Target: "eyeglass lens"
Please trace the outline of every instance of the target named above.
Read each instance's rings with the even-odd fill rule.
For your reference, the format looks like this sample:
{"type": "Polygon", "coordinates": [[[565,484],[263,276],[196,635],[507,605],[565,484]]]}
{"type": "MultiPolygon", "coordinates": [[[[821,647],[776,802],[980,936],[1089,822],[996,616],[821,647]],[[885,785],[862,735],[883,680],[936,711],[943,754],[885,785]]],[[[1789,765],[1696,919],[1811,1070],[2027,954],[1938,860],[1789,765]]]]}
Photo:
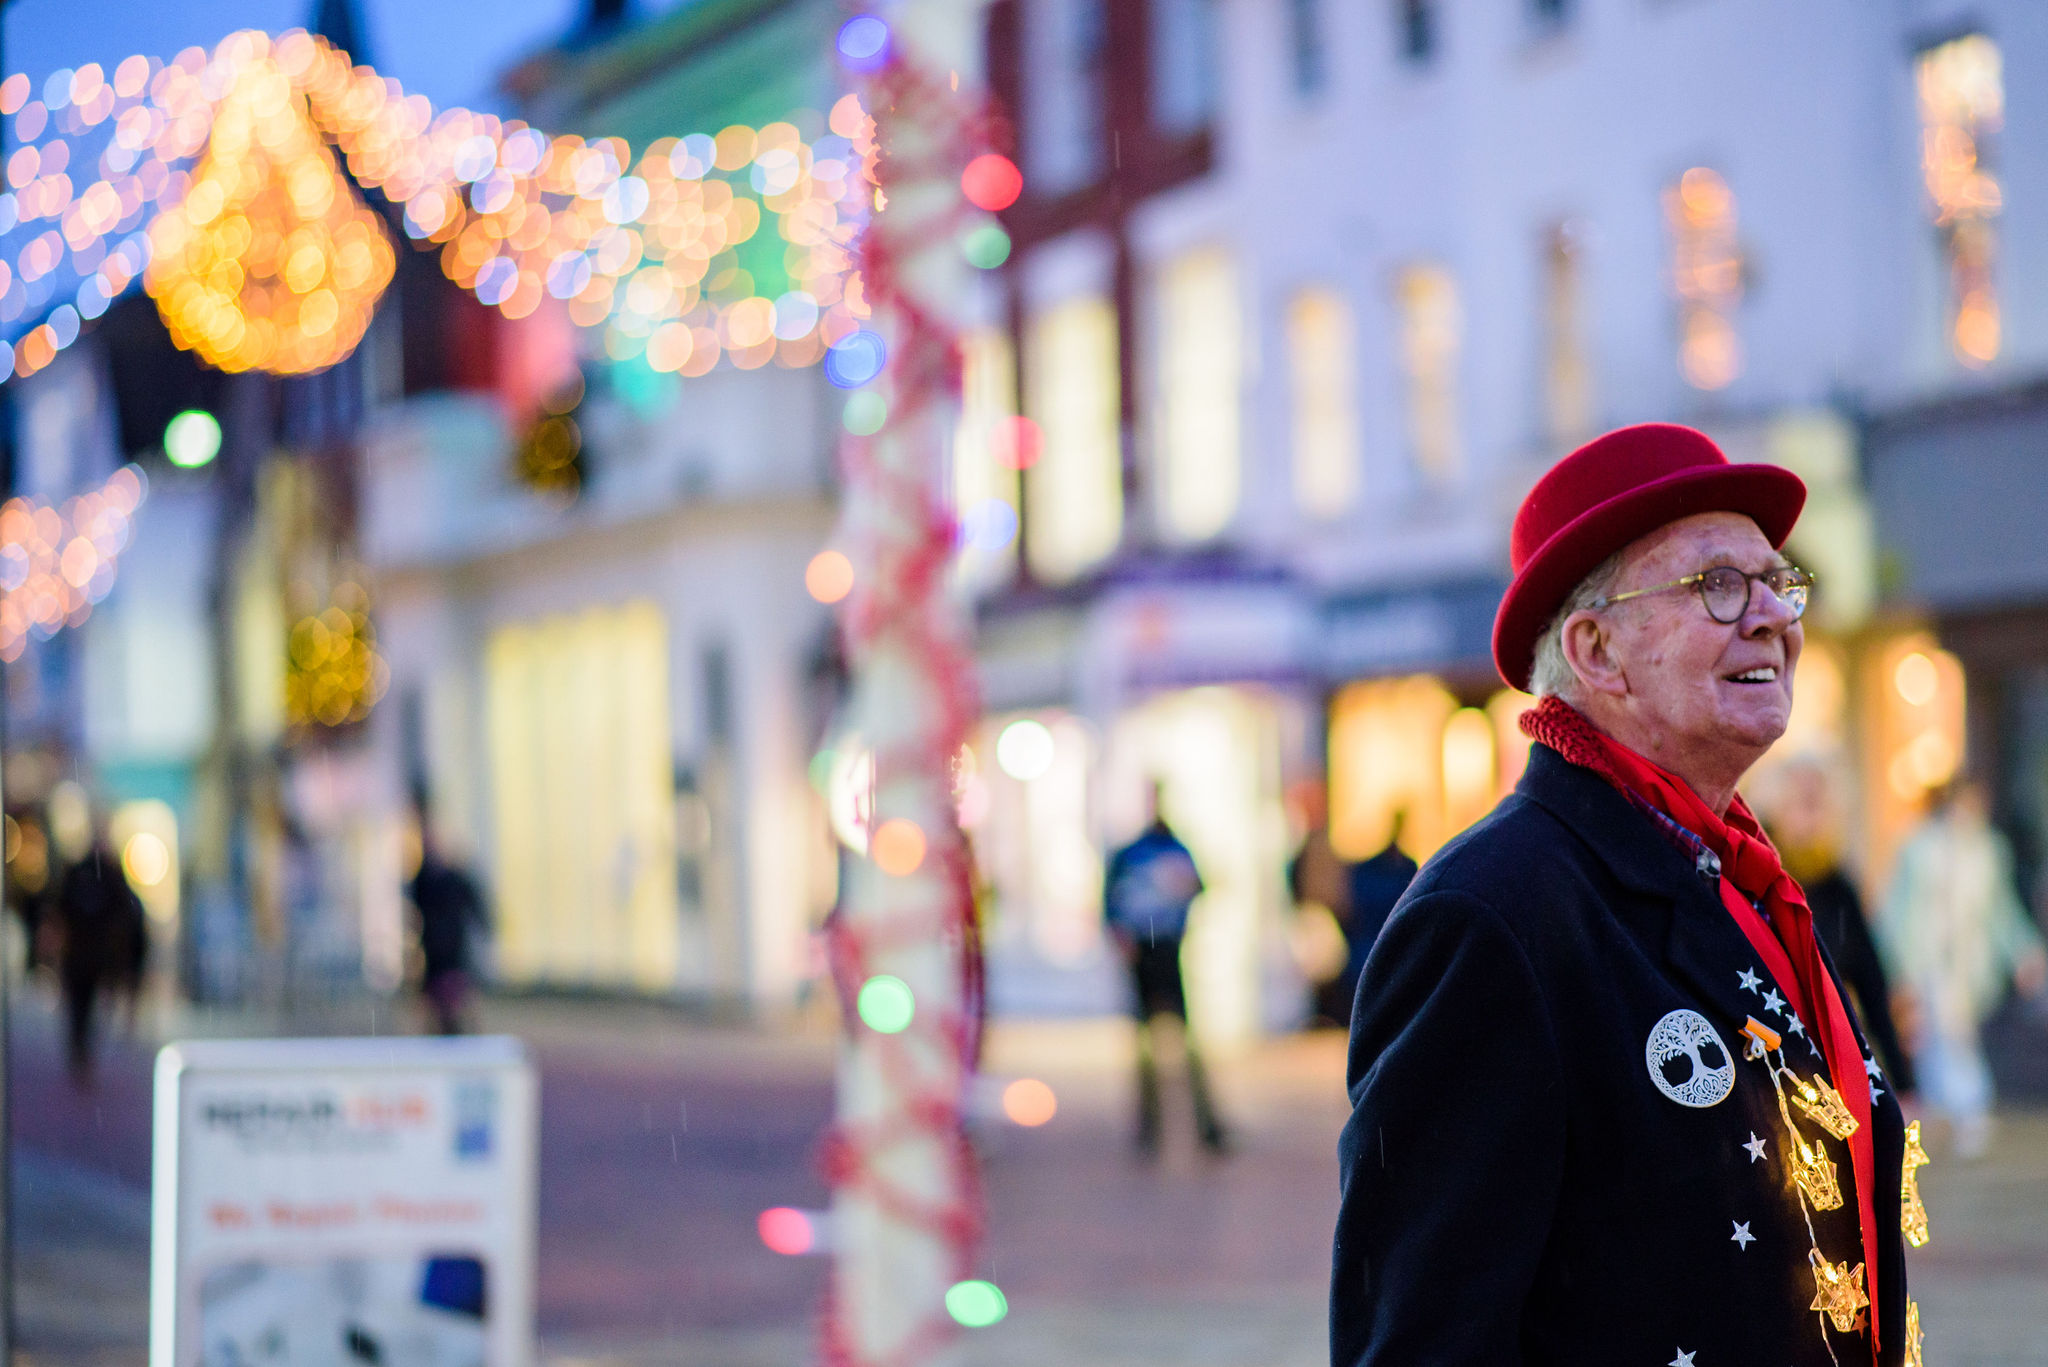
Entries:
{"type": "MultiPolygon", "coordinates": [[[[1700,582],[1702,596],[1710,615],[1721,624],[1733,624],[1741,619],[1750,604],[1751,579],[1734,568],[1723,566],[1707,571],[1700,582]]],[[[1810,583],[1803,574],[1789,567],[1770,571],[1759,577],[1768,589],[1798,616],[1802,615],[1807,605],[1810,583]]]]}

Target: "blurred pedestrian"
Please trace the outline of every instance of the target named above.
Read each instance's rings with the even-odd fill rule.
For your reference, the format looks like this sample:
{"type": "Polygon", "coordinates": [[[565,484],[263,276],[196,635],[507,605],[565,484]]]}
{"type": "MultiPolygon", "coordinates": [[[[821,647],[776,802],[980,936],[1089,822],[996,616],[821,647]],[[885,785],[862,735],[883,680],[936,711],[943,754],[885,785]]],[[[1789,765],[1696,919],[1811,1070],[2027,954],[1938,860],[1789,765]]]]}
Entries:
{"type": "Polygon", "coordinates": [[[1293,941],[1302,970],[1311,982],[1314,1019],[1343,1028],[1348,1027],[1357,973],[1364,956],[1354,948],[1350,926],[1353,865],[1337,853],[1328,833],[1326,789],[1320,779],[1303,783],[1294,794],[1295,806],[1307,832],[1287,871],[1290,891],[1295,910],[1293,941]]]}
{"type": "Polygon", "coordinates": [[[1952,1125],[1957,1152],[1965,1157],[1981,1156],[1990,1140],[1993,1085],[1980,1040],[1981,1025],[2012,982],[2030,996],[2048,984],[2048,959],[2039,930],[2029,921],[2015,887],[2012,856],[2005,838],[1989,824],[1987,799],[1981,784],[1966,779],[1941,795],[1900,851],[1877,927],[1897,977],[1911,990],[1917,1020],[1914,1041],[1922,1097],[1932,1111],[1952,1125]]]}
{"type": "Polygon", "coordinates": [[[1227,1149],[1227,1135],[1214,1106],[1203,1064],[1188,1024],[1180,954],[1192,904],[1205,888],[1191,854],[1161,815],[1159,786],[1153,785],[1151,797],[1151,820],[1137,839],[1112,854],[1105,876],[1105,920],[1130,972],[1137,1026],[1138,1150],[1147,1157],[1158,1154],[1161,1139],[1162,1103],[1154,1034],[1161,1016],[1177,1020],[1198,1138],[1211,1153],[1227,1149]]]}
{"type": "Polygon", "coordinates": [[[1386,847],[1353,866],[1351,880],[1352,919],[1348,928],[1352,941],[1354,985],[1370,950],[1392,912],[1418,872],[1418,866],[1402,847],[1408,824],[1408,809],[1398,807],[1393,814],[1386,847]]]}
{"type": "Polygon", "coordinates": [[[94,827],[86,853],[64,871],[55,902],[62,935],[59,980],[67,1017],[67,1059],[72,1078],[79,1086],[89,1086],[93,1073],[98,1001],[105,992],[126,998],[132,1010],[146,958],[147,938],[144,907],[128,882],[104,825],[94,827]]]}
{"type": "Polygon", "coordinates": [[[1818,937],[1831,954],[1869,1038],[1882,1071],[1903,1098],[1916,1092],[1916,1077],[1910,1056],[1901,1044],[1894,1014],[1892,991],[1857,885],[1840,863],[1839,807],[1828,770],[1819,760],[1804,755],[1787,762],[1777,774],[1765,822],[1787,869],[1805,891],[1818,937]]]}
{"type": "Polygon", "coordinates": [[[1787,729],[1811,579],[1781,555],[1806,494],[1795,474],[1763,463],[1732,463],[1702,432],[1651,423],[1606,434],[1568,455],[1535,483],[1512,523],[1510,582],[1494,621],[1494,658],[1504,681],[1539,697],[1520,723],[1535,743],[1515,792],[1430,858],[1387,921],[1369,955],[1354,1013],[1331,1302],[1332,1367],[1633,1364],[1895,1367],[1917,1357],[1904,1268],[1903,1117],[1891,1089],[1878,1087],[1844,987],[1822,955],[1804,895],[1764,836],[1736,786],[1787,729]]]}
{"type": "Polygon", "coordinates": [[[488,915],[481,891],[468,870],[443,858],[425,820],[421,820],[421,864],[407,890],[417,916],[422,965],[421,991],[431,1027],[440,1035],[457,1035],[465,1031],[473,970],[472,935],[488,932],[488,915]]]}

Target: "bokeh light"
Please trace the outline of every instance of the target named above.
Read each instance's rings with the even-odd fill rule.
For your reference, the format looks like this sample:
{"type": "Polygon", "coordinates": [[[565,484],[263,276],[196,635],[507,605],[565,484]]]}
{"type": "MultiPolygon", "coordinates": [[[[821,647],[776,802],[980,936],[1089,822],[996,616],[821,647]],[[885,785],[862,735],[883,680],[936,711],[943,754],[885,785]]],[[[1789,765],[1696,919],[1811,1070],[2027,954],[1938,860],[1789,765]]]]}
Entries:
{"type": "Polygon", "coordinates": [[[843,600],[852,590],[854,583],[854,570],[848,557],[840,551],[828,549],[817,553],[808,564],[805,573],[805,586],[810,595],[820,603],[833,604],[843,600]]]}
{"type": "Polygon", "coordinates": [[[994,269],[1007,262],[1012,248],[1012,242],[1008,233],[997,223],[985,222],[969,228],[961,237],[960,244],[963,256],[971,266],[984,270],[994,269]]]}
{"type": "Polygon", "coordinates": [[[1007,1314],[1007,1301],[1000,1289],[990,1282],[983,1280],[963,1280],[949,1288],[944,1298],[947,1311],[956,1322],[967,1328],[989,1327],[1001,1321],[1007,1314]]]}
{"type": "Polygon", "coordinates": [[[188,469],[201,467],[209,463],[217,456],[222,444],[222,433],[219,423],[211,413],[196,409],[183,411],[172,418],[165,428],[163,447],[167,459],[175,466],[188,469]]]}
{"type": "Polygon", "coordinates": [[[1016,1080],[1007,1085],[1002,1094],[1002,1104],[1005,1115],[1016,1125],[1031,1128],[1042,1126],[1054,1118],[1057,1111],[1057,1100],[1051,1087],[1039,1079],[1025,1078],[1016,1080]]]}
{"type": "Polygon", "coordinates": [[[124,872],[131,883],[143,888],[150,888],[160,884],[168,874],[171,862],[169,849],[161,837],[152,832],[142,831],[130,837],[123,849],[121,859],[124,872]]]}
{"type": "Polygon", "coordinates": [[[996,153],[988,153],[975,157],[963,171],[961,182],[963,192],[970,203],[988,212],[996,212],[1009,208],[1020,197],[1023,187],[1023,177],[1014,163],[1008,158],[996,153]]]}
{"type": "Polygon", "coordinates": [[[887,422],[888,406],[882,396],[870,390],[861,390],[850,396],[845,404],[842,416],[843,425],[848,432],[864,436],[879,432],[887,422]]]}
{"type": "Polygon", "coordinates": [[[879,334],[861,328],[835,342],[827,351],[824,360],[825,375],[829,382],[841,388],[857,388],[868,383],[878,376],[886,363],[887,348],[879,334]]]}
{"type": "Polygon", "coordinates": [[[993,497],[979,501],[961,516],[961,543],[974,550],[989,553],[1004,550],[1015,538],[1019,529],[1019,519],[1016,509],[1003,499],[993,497]]]}
{"type": "Polygon", "coordinates": [[[835,44],[842,61],[852,70],[865,72],[879,68],[887,59],[890,33],[886,22],[872,15],[857,15],[847,20],[839,29],[835,44]]]}
{"type": "Polygon", "coordinates": [[[870,853],[877,866],[892,876],[908,876],[922,865],[927,849],[926,835],[917,824],[905,818],[893,818],[882,823],[874,832],[871,840],[870,853]]]}
{"type": "Polygon", "coordinates": [[[1037,463],[1043,453],[1044,441],[1043,430],[1037,422],[1028,416],[1014,415],[999,422],[992,436],[993,453],[999,462],[1009,468],[1019,470],[1029,469],[1037,463]]]}
{"type": "Polygon", "coordinates": [[[998,766],[1009,776],[1022,782],[1029,782],[1041,777],[1051,769],[1055,758],[1055,743],[1051,730],[1034,718],[1020,718],[1007,725],[998,736],[996,751],[998,766]]]}
{"type": "Polygon", "coordinates": [[[915,1016],[915,1002],[910,987],[899,977],[884,974],[871,977],[862,985],[857,996],[856,1009],[861,1019],[870,1029],[882,1034],[897,1034],[908,1028],[915,1016]]]}
{"type": "Polygon", "coordinates": [[[774,1207],[763,1210],[757,1218],[757,1232],[763,1244],[773,1252],[786,1256],[798,1256],[811,1252],[816,1246],[816,1233],[811,1218],[803,1211],[788,1207],[774,1207]]]}

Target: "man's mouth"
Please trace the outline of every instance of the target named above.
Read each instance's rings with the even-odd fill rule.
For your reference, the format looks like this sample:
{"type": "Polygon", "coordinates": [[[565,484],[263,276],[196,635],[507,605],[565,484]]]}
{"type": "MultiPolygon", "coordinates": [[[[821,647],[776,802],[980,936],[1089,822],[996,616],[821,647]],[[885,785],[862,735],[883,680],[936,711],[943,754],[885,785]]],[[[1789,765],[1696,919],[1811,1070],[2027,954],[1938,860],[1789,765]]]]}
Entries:
{"type": "Polygon", "coordinates": [[[1729,681],[1740,683],[1774,683],[1778,677],[1778,669],[1774,666],[1762,666],[1728,676],[1729,681]]]}

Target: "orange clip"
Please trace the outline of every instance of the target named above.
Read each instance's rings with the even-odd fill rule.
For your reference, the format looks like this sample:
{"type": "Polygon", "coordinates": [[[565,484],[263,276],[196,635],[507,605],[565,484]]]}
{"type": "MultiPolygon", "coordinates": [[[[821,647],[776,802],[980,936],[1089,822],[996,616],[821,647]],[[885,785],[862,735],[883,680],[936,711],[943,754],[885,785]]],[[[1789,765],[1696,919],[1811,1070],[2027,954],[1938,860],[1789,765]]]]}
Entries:
{"type": "Polygon", "coordinates": [[[1766,1050],[1774,1050],[1780,1048],[1782,1041],[1782,1036],[1767,1025],[1749,1016],[1742,1032],[1756,1041],[1766,1050]]]}

